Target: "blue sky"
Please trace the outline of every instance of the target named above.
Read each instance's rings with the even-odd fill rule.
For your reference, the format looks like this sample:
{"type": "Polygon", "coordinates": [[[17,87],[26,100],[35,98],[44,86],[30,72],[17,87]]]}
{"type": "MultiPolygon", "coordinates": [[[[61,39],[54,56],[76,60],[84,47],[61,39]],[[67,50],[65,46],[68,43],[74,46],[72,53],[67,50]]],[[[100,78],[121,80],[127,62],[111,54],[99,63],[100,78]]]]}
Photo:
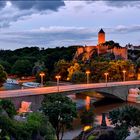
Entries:
{"type": "Polygon", "coordinates": [[[23,47],[28,46],[51,47],[61,46],[78,45],[97,45],[97,34],[100,28],[103,28],[106,33],[106,40],[113,40],[119,43],[123,46],[129,43],[136,45],[140,45],[140,1],[92,1],[68,1],[57,0],[45,1],[35,0],[31,1],[27,0],[21,1],[6,0],[4,1],[0,0],[0,49],[14,49],[23,47]]]}

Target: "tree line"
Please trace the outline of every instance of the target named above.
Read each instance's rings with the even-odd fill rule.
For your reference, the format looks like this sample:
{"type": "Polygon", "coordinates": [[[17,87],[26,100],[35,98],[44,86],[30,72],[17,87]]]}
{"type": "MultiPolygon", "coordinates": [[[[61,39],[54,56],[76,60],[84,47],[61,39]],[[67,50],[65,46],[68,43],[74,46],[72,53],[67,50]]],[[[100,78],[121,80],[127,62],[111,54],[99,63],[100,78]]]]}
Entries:
{"type": "Polygon", "coordinates": [[[61,76],[61,80],[66,81],[70,81],[75,83],[86,82],[86,70],[90,70],[90,82],[97,82],[104,81],[105,77],[104,73],[107,72],[109,73],[108,80],[113,81],[122,81],[123,79],[123,75],[122,71],[126,69],[126,80],[130,80],[135,79],[137,78],[137,74],[139,71],[140,62],[135,63],[134,61],[130,59],[127,61],[124,60],[119,58],[115,59],[112,54],[108,53],[98,56],[96,55],[92,58],[90,60],[82,61],[82,59],[73,60],[75,59],[73,59],[76,52],[78,46],[70,46],[68,47],[62,47],[50,48],[44,49],[46,48],[32,47],[26,47],[14,50],[0,50],[0,64],[1,64],[8,75],[15,75],[19,77],[20,78],[24,76],[36,76],[36,77],[39,82],[40,78],[39,73],[44,71],[45,75],[44,81],[50,80],[54,80],[55,76],[59,74],[61,76]]]}

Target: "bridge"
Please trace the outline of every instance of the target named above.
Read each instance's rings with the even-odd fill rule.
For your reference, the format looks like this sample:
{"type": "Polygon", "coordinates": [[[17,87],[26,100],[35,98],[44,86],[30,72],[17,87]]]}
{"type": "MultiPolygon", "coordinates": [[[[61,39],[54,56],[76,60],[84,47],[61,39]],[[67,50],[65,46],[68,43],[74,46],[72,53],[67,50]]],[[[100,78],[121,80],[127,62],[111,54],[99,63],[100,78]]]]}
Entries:
{"type": "MultiPolygon", "coordinates": [[[[93,91],[101,93],[105,95],[106,94],[114,95],[114,96],[123,100],[126,101],[129,89],[132,88],[136,88],[140,87],[140,81],[126,81],[124,82],[117,82],[101,83],[89,84],[85,84],[67,85],[59,86],[59,93],[68,95],[69,94],[81,93],[87,91],[93,91]]],[[[36,88],[24,89],[16,90],[0,91],[0,98],[7,98],[12,100],[17,105],[15,106],[20,106],[21,101],[31,101],[35,107],[37,104],[39,107],[45,93],[46,94],[51,94],[58,93],[58,86],[54,86],[50,87],[44,87],[36,88]]]]}

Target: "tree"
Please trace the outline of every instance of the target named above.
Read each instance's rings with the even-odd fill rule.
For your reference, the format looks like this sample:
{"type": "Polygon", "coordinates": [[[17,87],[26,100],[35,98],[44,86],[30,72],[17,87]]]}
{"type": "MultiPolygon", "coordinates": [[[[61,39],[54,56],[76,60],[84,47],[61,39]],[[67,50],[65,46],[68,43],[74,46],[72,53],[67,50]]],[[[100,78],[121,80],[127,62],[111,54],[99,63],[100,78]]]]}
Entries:
{"type": "Polygon", "coordinates": [[[11,69],[11,64],[6,61],[0,60],[0,64],[3,66],[4,70],[8,73],[10,73],[11,69]]]}
{"type": "Polygon", "coordinates": [[[49,140],[53,139],[53,140],[57,139],[55,137],[55,132],[52,126],[48,120],[48,118],[44,115],[40,113],[36,113],[38,112],[29,114],[29,117],[28,115],[26,124],[27,126],[27,130],[28,128],[30,132],[31,130],[31,136],[32,140],[36,140],[36,138],[41,138],[39,139],[43,138],[41,139],[45,138],[45,140],[49,140]]]}
{"type": "Polygon", "coordinates": [[[24,76],[28,76],[31,75],[32,71],[32,65],[29,60],[17,60],[13,66],[12,69],[12,73],[18,75],[20,77],[24,76]]]}
{"type": "Polygon", "coordinates": [[[0,88],[6,80],[7,78],[7,74],[4,70],[4,69],[0,64],[0,88]]]}
{"type": "Polygon", "coordinates": [[[101,80],[105,81],[104,73],[107,72],[109,66],[108,62],[104,61],[105,62],[92,61],[90,65],[91,74],[91,78],[93,82],[99,82],[101,80]]]}
{"type": "Polygon", "coordinates": [[[16,115],[16,110],[14,104],[9,100],[7,100],[3,99],[5,100],[0,100],[0,107],[2,110],[3,112],[3,110],[7,113],[10,118],[13,118],[14,115],[16,115]]]}
{"type": "Polygon", "coordinates": [[[95,120],[95,115],[93,111],[93,108],[88,109],[90,110],[85,109],[83,110],[80,116],[81,124],[85,125],[89,125],[93,126],[93,124],[95,120]]]}
{"type": "Polygon", "coordinates": [[[32,74],[36,76],[37,74],[45,69],[45,66],[43,61],[37,61],[37,63],[36,61],[32,70],[32,74]]]}
{"type": "Polygon", "coordinates": [[[116,132],[116,139],[119,140],[123,140],[129,135],[129,131],[131,127],[135,126],[139,126],[140,124],[140,110],[132,106],[128,105],[127,106],[120,108],[112,110],[114,111],[109,112],[109,118],[111,122],[111,124],[112,124],[116,127],[114,128],[116,132]]]}
{"type": "Polygon", "coordinates": [[[71,80],[72,78],[73,73],[79,71],[80,71],[81,67],[80,67],[79,63],[74,63],[74,65],[69,67],[68,70],[68,79],[71,80]]]}
{"type": "Polygon", "coordinates": [[[0,128],[1,130],[0,135],[0,139],[5,139],[7,137],[11,139],[18,140],[49,140],[53,139],[54,140],[56,139],[54,130],[52,126],[49,122],[48,120],[43,114],[39,113],[32,113],[27,116],[27,120],[25,121],[17,121],[11,118],[10,118],[6,115],[0,115],[0,128]]]}
{"type": "Polygon", "coordinates": [[[71,81],[74,83],[78,83],[85,82],[86,78],[86,74],[83,72],[79,71],[75,71],[72,75],[71,81]]]}
{"type": "Polygon", "coordinates": [[[120,60],[116,60],[118,61],[111,61],[109,62],[109,66],[107,71],[109,72],[109,75],[113,81],[122,81],[123,79],[123,70],[124,70],[126,71],[125,76],[128,81],[129,78],[129,80],[133,78],[134,78],[135,74],[135,69],[134,64],[130,61],[120,60]]]}
{"type": "Polygon", "coordinates": [[[69,98],[63,95],[59,94],[54,94],[50,95],[45,95],[43,101],[42,100],[42,105],[41,109],[44,113],[47,117],[48,116],[50,122],[54,128],[56,133],[57,139],[58,140],[62,140],[64,131],[65,128],[69,128],[70,127],[73,120],[77,115],[76,110],[76,104],[72,102],[73,101],[69,98]],[[61,136],[60,134],[61,132],[61,136]]]}
{"type": "Polygon", "coordinates": [[[108,46],[108,49],[113,49],[115,47],[119,48],[122,47],[118,44],[120,43],[117,43],[112,40],[108,41],[107,41],[104,43],[100,45],[107,46],[108,46]]]}
{"type": "Polygon", "coordinates": [[[68,71],[66,70],[70,67],[70,63],[66,61],[63,59],[61,60],[59,60],[59,61],[55,63],[54,67],[55,71],[54,69],[54,74],[57,75],[57,74],[61,75],[61,80],[67,80],[68,75],[68,71]]]}

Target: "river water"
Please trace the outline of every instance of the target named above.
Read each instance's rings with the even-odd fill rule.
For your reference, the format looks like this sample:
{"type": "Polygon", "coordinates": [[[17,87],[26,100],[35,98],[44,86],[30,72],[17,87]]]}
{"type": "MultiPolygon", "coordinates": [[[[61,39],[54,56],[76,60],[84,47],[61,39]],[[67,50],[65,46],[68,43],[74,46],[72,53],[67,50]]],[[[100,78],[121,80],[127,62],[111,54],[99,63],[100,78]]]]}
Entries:
{"type": "MultiPolygon", "coordinates": [[[[79,115],[82,110],[86,108],[87,109],[89,109],[91,107],[93,108],[93,112],[94,112],[96,117],[94,125],[101,124],[102,117],[102,113],[107,113],[112,110],[119,107],[122,107],[128,104],[135,106],[139,108],[140,108],[140,104],[131,103],[127,103],[119,100],[120,99],[113,99],[102,97],[104,98],[97,98],[91,97],[84,95],[81,94],[80,96],[72,95],[68,96],[75,102],[76,102],[78,112],[78,116],[79,115]]],[[[80,132],[84,129],[84,125],[83,127],[80,122],[80,118],[78,117],[78,118],[74,120],[73,125],[73,129],[66,132],[65,132],[64,136],[64,140],[70,140],[76,136],[80,134],[80,132]]],[[[111,125],[106,115],[106,122],[108,126],[111,125]]]]}

